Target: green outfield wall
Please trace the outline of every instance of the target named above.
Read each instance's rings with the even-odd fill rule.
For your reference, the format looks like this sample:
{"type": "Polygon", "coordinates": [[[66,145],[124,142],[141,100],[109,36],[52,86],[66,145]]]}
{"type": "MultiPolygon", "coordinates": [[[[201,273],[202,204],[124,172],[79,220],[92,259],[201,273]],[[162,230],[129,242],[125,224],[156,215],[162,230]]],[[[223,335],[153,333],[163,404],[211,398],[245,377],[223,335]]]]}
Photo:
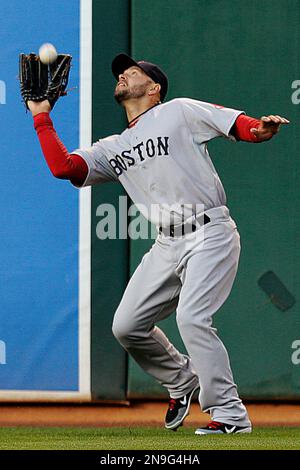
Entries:
{"type": "MultiPolygon", "coordinates": [[[[265,114],[280,114],[290,119],[291,124],[271,141],[260,144],[233,143],[220,138],[210,143],[209,151],[226,190],[230,211],[239,228],[242,248],[238,274],[230,297],[215,317],[215,325],[229,352],[236,382],[242,397],[253,399],[296,399],[300,397],[300,315],[298,303],[300,295],[300,213],[300,176],[298,160],[300,92],[299,45],[300,4],[295,0],[251,0],[151,0],[113,1],[95,1],[93,15],[93,139],[119,132],[125,127],[124,116],[112,99],[113,80],[110,74],[110,61],[116,53],[129,51],[135,58],[159,63],[169,76],[170,84],[168,98],[189,97],[243,110],[250,116],[259,117],[265,114]]],[[[154,240],[99,241],[95,235],[97,205],[104,201],[117,202],[118,195],[124,194],[119,184],[109,184],[92,189],[92,379],[93,397],[115,399],[165,397],[167,392],[139,368],[120,348],[110,332],[112,318],[128,279],[154,240]]],[[[159,324],[179,348],[184,351],[173,315],[159,324]]]]}
{"type": "MultiPolygon", "coordinates": [[[[102,204],[109,203],[114,205],[118,217],[119,205],[119,196],[124,196],[125,192],[120,184],[114,183],[108,183],[92,188],[91,262],[91,388],[93,400],[103,399],[122,400],[126,399],[127,375],[127,356],[113,336],[111,330],[113,316],[128,281],[129,259],[129,245],[127,239],[123,240],[99,239],[97,235],[97,225],[101,219],[97,214],[97,208],[102,204]]],[[[113,99],[113,93],[115,82],[110,69],[111,59],[120,51],[129,52],[130,46],[130,2],[126,0],[102,1],[93,1],[93,90],[92,119],[92,134],[93,142],[112,133],[120,133],[126,126],[125,117],[113,99]]]]}

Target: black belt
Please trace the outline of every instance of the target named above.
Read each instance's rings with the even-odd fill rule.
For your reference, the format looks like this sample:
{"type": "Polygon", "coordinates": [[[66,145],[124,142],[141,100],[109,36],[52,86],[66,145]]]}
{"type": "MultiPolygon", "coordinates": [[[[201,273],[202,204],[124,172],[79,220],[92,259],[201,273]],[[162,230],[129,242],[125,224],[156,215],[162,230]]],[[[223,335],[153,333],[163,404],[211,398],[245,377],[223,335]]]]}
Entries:
{"type": "Polygon", "coordinates": [[[210,217],[206,214],[204,212],[204,216],[202,213],[199,217],[194,218],[193,221],[177,226],[178,225],[170,225],[169,227],[165,227],[159,226],[159,231],[160,235],[162,233],[166,236],[175,237],[179,237],[189,233],[195,232],[199,226],[203,226],[211,221],[210,217]]]}

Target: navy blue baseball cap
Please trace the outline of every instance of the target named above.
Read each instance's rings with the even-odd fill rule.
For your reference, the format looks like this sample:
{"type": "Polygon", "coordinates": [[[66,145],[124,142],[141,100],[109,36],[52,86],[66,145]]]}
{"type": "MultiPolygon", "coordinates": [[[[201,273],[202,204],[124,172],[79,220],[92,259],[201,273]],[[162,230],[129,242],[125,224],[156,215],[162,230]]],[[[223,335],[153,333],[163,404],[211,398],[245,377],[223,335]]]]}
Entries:
{"type": "Polygon", "coordinates": [[[119,75],[123,73],[127,69],[132,66],[136,66],[142,69],[155,83],[160,83],[161,87],[160,93],[161,101],[163,101],[167,93],[168,87],[168,79],[165,73],[156,65],[152,63],[145,61],[136,61],[126,54],[123,53],[118,55],[113,59],[112,64],[112,72],[116,79],[118,80],[119,75]]]}

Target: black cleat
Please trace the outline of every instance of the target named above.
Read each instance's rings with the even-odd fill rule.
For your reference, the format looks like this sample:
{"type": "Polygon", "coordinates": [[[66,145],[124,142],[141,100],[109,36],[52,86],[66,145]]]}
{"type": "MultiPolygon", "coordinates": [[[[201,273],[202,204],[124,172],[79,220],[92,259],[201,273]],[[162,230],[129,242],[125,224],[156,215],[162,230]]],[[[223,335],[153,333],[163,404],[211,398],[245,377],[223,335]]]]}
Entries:
{"type": "Polygon", "coordinates": [[[252,431],[252,427],[250,426],[242,427],[240,426],[227,424],[215,421],[211,421],[206,427],[196,429],[195,434],[200,435],[224,434],[245,433],[251,433],[252,431]]]}
{"type": "Polygon", "coordinates": [[[189,393],[180,398],[176,399],[171,398],[169,401],[169,407],[165,419],[165,428],[176,431],[177,428],[183,424],[184,419],[188,416],[191,402],[194,392],[200,387],[198,385],[192,389],[189,393]]]}

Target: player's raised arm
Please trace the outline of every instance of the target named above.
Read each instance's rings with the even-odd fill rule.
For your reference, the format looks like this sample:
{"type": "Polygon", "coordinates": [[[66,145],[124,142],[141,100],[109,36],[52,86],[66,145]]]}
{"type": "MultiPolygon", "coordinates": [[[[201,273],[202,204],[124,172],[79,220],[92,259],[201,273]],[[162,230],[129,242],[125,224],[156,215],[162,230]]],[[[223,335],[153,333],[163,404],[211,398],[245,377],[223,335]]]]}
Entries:
{"type": "Polygon", "coordinates": [[[51,171],[54,176],[61,179],[69,179],[74,185],[78,187],[111,181],[119,181],[107,157],[109,153],[104,143],[99,141],[88,148],[78,149],[69,154],[67,149],[58,137],[49,114],[58,99],[66,94],[66,89],[70,67],[71,56],[66,54],[58,54],[54,60],[46,64],[42,62],[42,58],[33,53],[28,55],[20,54],[20,74],[19,72],[21,94],[26,108],[31,111],[34,121],[34,126],[37,133],[44,156],[51,171]]]}
{"type": "Polygon", "coordinates": [[[45,159],[53,175],[58,178],[65,179],[70,179],[74,184],[79,186],[83,184],[88,173],[88,168],[84,159],[77,155],[70,155],[65,147],[58,137],[49,114],[56,102],[61,96],[66,95],[66,91],[72,57],[67,54],[56,54],[50,59],[40,57],[32,52],[31,54],[20,54],[19,59],[19,68],[20,90],[26,108],[31,111],[34,120],[34,124],[45,159]]]}
{"type": "Polygon", "coordinates": [[[81,186],[84,182],[88,173],[88,168],[84,159],[78,155],[69,154],[66,148],[59,138],[53,126],[53,124],[49,114],[52,109],[48,100],[45,101],[39,102],[28,101],[27,105],[32,114],[34,121],[34,126],[37,133],[43,154],[50,170],[55,177],[61,179],[68,179],[77,186],[81,186]]]}

